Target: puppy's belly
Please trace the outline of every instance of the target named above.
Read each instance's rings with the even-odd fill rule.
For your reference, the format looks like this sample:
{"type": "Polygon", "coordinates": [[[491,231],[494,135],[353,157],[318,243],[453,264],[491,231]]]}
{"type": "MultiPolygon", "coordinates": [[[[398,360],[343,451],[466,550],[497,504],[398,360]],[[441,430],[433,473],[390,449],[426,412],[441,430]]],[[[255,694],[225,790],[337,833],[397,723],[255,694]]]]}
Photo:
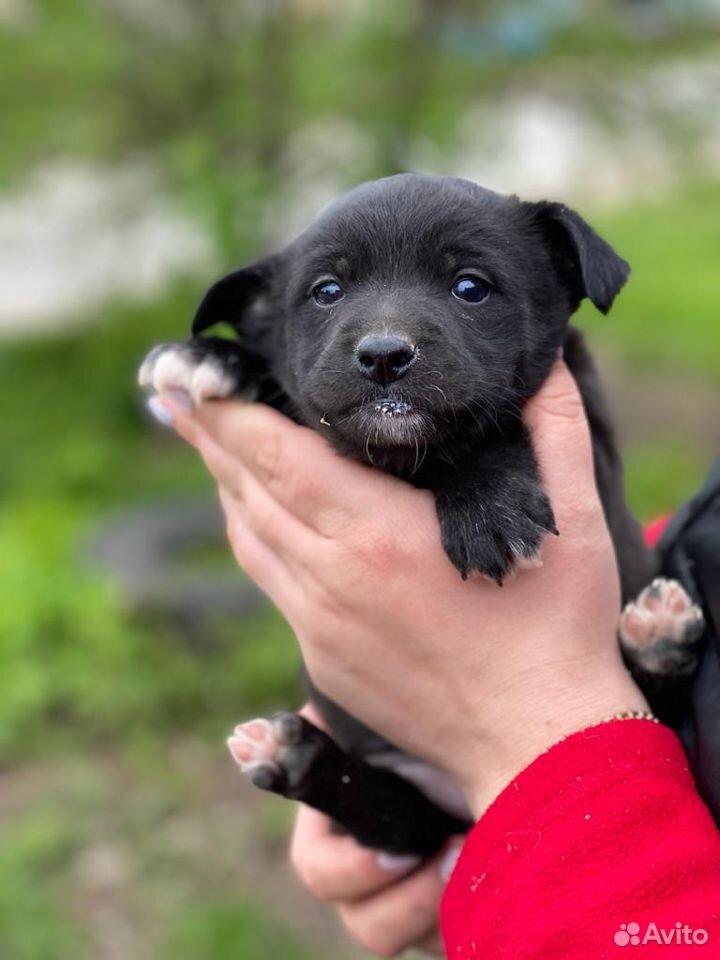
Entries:
{"type": "Polygon", "coordinates": [[[471,822],[473,818],[464,796],[459,786],[448,774],[429,764],[398,751],[388,751],[386,752],[369,754],[363,758],[371,765],[388,769],[408,780],[440,808],[454,816],[471,822]]]}

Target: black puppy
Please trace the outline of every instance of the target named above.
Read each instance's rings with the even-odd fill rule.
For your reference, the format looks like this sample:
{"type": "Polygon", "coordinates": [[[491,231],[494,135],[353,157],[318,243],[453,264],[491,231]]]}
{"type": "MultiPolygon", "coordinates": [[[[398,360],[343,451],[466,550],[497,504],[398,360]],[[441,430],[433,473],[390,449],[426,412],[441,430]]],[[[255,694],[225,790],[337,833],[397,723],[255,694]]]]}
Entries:
{"type": "MultiPolygon", "coordinates": [[[[653,579],[656,563],[624,501],[621,468],[598,379],[580,334],[567,323],[584,297],[606,313],[629,275],[629,267],[578,214],[558,203],[531,203],[500,195],[464,180],[406,174],[364,184],[335,202],[290,246],[220,280],[208,291],[196,314],[189,343],[156,346],[142,366],[140,382],[157,390],[186,389],[197,402],[241,392],[323,432],[340,452],[369,462],[434,492],[443,547],[463,578],[476,573],[500,583],[515,569],[536,562],[546,533],[558,533],[520,410],[539,388],[561,348],[581,390],[592,432],[597,484],[618,557],[624,604],[621,634],[631,667],[661,710],[670,679],[695,668],[694,642],[702,630],[702,617],[678,584],[653,579]],[[198,336],[219,322],[233,326],[238,341],[198,336]]],[[[338,744],[293,713],[241,726],[230,743],[235,756],[257,784],[324,810],[364,844],[399,853],[433,853],[448,835],[468,825],[468,812],[452,786],[375,735],[314,690],[312,694],[338,744]]]]}

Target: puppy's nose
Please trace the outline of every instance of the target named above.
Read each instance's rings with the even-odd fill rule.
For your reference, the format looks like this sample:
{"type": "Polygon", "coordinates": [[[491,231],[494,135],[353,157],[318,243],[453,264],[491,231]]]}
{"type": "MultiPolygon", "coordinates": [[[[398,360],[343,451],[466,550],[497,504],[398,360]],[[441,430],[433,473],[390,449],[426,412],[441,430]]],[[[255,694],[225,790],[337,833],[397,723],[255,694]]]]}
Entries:
{"type": "Polygon", "coordinates": [[[368,335],[361,340],[356,349],[356,363],[362,375],[381,384],[386,385],[404,376],[416,360],[416,350],[414,346],[399,337],[388,335],[368,335]]]}

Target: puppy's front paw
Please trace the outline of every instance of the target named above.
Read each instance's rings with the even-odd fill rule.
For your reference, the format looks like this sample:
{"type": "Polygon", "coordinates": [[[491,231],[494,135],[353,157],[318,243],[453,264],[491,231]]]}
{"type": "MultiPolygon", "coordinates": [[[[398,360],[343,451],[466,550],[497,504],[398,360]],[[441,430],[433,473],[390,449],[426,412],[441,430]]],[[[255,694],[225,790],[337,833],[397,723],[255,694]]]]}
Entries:
{"type": "Polygon", "coordinates": [[[476,500],[455,496],[438,499],[438,510],[443,544],[450,559],[465,579],[472,573],[478,573],[493,580],[500,585],[506,577],[519,569],[541,566],[540,551],[546,532],[557,533],[552,509],[549,500],[539,485],[531,480],[516,478],[507,482],[490,497],[480,497],[476,500]]]}
{"type": "Polygon", "coordinates": [[[178,390],[188,393],[196,405],[206,400],[224,398],[248,387],[241,349],[232,341],[209,337],[180,343],[163,343],[153,348],[142,363],[138,375],[139,384],[158,392],[178,390]]]}
{"type": "Polygon", "coordinates": [[[678,581],[658,577],[648,587],[644,589],[635,601],[627,604],[620,617],[619,630],[622,647],[628,662],[644,672],[659,676],[686,676],[693,672],[698,662],[697,642],[704,632],[705,623],[702,611],[698,608],[678,581]]]}

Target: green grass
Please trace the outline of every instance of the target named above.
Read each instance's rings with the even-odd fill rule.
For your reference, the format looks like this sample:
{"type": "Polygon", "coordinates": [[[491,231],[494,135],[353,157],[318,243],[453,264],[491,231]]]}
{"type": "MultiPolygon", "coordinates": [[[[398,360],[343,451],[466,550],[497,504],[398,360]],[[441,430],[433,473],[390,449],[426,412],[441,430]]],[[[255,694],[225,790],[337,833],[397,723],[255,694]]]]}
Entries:
{"type": "Polygon", "coordinates": [[[105,742],[153,729],[158,737],[170,731],[197,730],[221,737],[235,716],[296,702],[297,655],[295,641],[277,615],[269,613],[233,624],[206,622],[202,645],[190,644],[165,621],[138,617],[126,610],[112,582],[98,577],[82,560],[81,547],[87,527],[83,511],[57,497],[53,500],[9,500],[0,523],[0,577],[4,586],[4,600],[0,614],[0,694],[3,722],[0,726],[0,757],[25,756],[53,749],[53,738],[69,728],[77,740],[105,742]]]}
{"type": "Polygon", "coordinates": [[[90,960],[100,954],[98,945],[110,939],[119,950],[124,942],[127,957],[167,960],[171,957],[216,960],[270,956],[290,960],[330,960],[322,945],[304,946],[296,934],[254,893],[254,860],[262,859],[264,876],[272,869],[279,894],[288,881],[284,876],[285,842],[278,836],[266,841],[267,828],[242,805],[242,795],[226,792],[236,777],[221,742],[212,756],[200,740],[194,740],[139,747],[136,740],[120,749],[112,747],[20,768],[13,779],[4,773],[2,803],[5,816],[0,824],[0,956],[13,960],[90,960]],[[218,780],[227,794],[225,803],[216,795],[218,780]]]}
{"type": "MultiPolygon", "coordinates": [[[[1,345],[0,468],[0,890],[0,958],[11,960],[83,960],[98,954],[91,934],[109,902],[144,936],[142,960],[325,959],[329,951],[280,928],[271,908],[239,893],[252,887],[254,864],[281,860],[290,807],[266,802],[249,812],[224,780],[231,770],[221,741],[236,719],[298,702],[296,643],[276,614],[203,625],[203,643],[191,643],[165,619],[129,610],[117,585],[91,565],[85,550],[88,536],[110,511],[186,495],[213,495],[212,486],[196,455],[148,419],[135,382],[135,368],[149,346],[162,339],[184,337],[200,291],[186,282],[144,305],[107,304],[81,328],[54,337],[1,345]],[[88,851],[118,851],[126,874],[118,889],[82,886],[88,851]]],[[[313,121],[342,116],[356,122],[375,149],[375,160],[351,163],[339,173],[348,183],[395,170],[411,137],[451,151],[456,123],[473,99],[561,77],[585,90],[598,72],[710,49],[717,36],[691,28],[654,44],[639,43],[604,20],[593,30],[566,30],[543,55],[518,61],[455,59],[407,16],[414,3],[376,1],[369,23],[360,31],[325,18],[302,22],[284,14],[226,30],[224,0],[190,5],[202,14],[196,31],[145,33],[89,0],[36,0],[33,27],[0,31],[0,182],[17,185],[36,164],[57,157],[113,163],[140,155],[158,163],[168,192],[207,224],[227,264],[255,254],[264,207],[287,175],[281,159],[289,134],[313,121]]],[[[580,322],[660,389],[665,372],[713,385],[720,365],[717,306],[720,301],[720,183],[697,183],[659,200],[588,215],[635,268],[631,282],[607,319],[584,307],[580,322]]],[[[690,446],[679,425],[675,434],[631,447],[626,458],[630,500],[645,519],[674,506],[699,484],[709,452],[690,446]]],[[[225,547],[204,544],[183,554],[178,564],[228,572],[236,568],[225,547]]]]}
{"type": "MultiPolygon", "coordinates": [[[[207,641],[198,648],[181,639],[167,622],[143,619],[126,610],[116,586],[83,559],[87,537],[109,510],[134,502],[148,503],[185,493],[213,495],[213,488],[195,453],[149,419],[134,380],[137,364],[151,343],[183,331],[191,314],[192,295],[182,288],[150,306],[106,309],[103,322],[66,336],[7,347],[0,358],[0,377],[13,401],[0,409],[0,436],[9,455],[0,478],[0,577],[5,591],[0,617],[0,697],[4,722],[0,726],[0,756],[47,747],[46,725],[49,720],[75,725],[83,738],[124,736],[153,725],[158,732],[177,726],[219,732],[238,713],[295,701],[297,662],[294,640],[275,614],[234,625],[206,623],[207,641]]],[[[219,545],[213,556],[212,569],[236,570],[227,548],[219,545]]],[[[182,557],[182,564],[207,564],[207,549],[199,557],[182,557]]]]}
{"type": "Polygon", "coordinates": [[[223,902],[211,903],[188,910],[176,919],[165,944],[156,954],[157,960],[196,960],[201,957],[205,960],[224,960],[229,956],[262,957],[276,957],[285,960],[315,960],[317,953],[300,947],[266,910],[258,910],[257,905],[248,905],[235,898],[223,902]]]}
{"type": "Polygon", "coordinates": [[[623,352],[631,368],[662,375],[667,372],[679,372],[717,384],[720,367],[720,217],[720,181],[684,186],[669,196],[593,216],[593,223],[631,264],[633,271],[629,282],[607,318],[602,318],[589,306],[584,306],[578,319],[580,324],[590,329],[598,342],[606,340],[623,352]]]}
{"type": "Polygon", "coordinates": [[[640,520],[649,521],[663,515],[671,513],[685,500],[698,490],[709,467],[710,459],[707,452],[690,446],[681,437],[672,440],[649,442],[636,445],[628,453],[625,459],[625,471],[629,506],[640,520]]]}
{"type": "Polygon", "coordinates": [[[61,897],[62,867],[67,858],[71,821],[61,813],[48,807],[39,815],[14,818],[11,824],[0,829],[0,956],[20,960],[58,960],[71,957],[81,960],[89,955],[87,942],[79,925],[68,916],[61,897]]]}

